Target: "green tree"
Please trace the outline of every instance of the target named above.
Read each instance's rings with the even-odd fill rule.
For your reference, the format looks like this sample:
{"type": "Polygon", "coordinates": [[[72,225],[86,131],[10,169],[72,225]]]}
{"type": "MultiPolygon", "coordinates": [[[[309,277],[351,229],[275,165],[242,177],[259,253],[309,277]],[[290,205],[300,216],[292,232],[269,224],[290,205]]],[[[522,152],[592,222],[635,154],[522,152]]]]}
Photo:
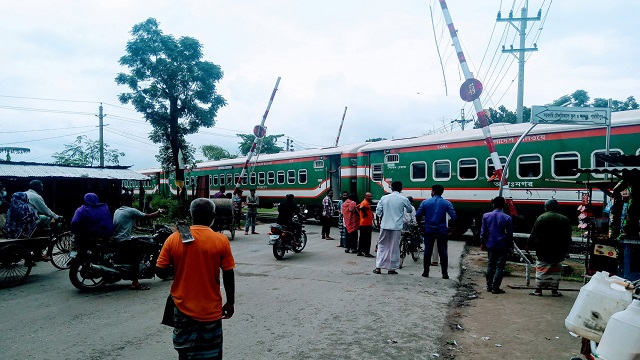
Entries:
{"type": "Polygon", "coordinates": [[[218,110],[226,104],[226,100],[216,92],[216,83],[222,79],[223,73],[220,66],[208,61],[203,61],[202,45],[195,38],[183,36],[177,39],[170,35],[166,35],[160,30],[158,22],[152,17],[134,26],[131,31],[132,39],[127,42],[125,55],[120,58],[119,64],[130,69],[130,73],[119,73],[115,79],[117,84],[128,86],[131,92],[119,94],[119,101],[124,104],[131,103],[153,127],[149,137],[153,142],[162,144],[159,153],[156,157],[166,170],[176,169],[176,180],[184,181],[184,170],[179,168],[179,152],[182,151],[184,164],[192,164],[194,149],[185,139],[185,135],[196,133],[200,127],[212,127],[218,110]]]}
{"type": "MultiPolygon", "coordinates": [[[[284,150],[282,147],[276,145],[279,138],[285,135],[281,134],[278,135],[270,135],[263,137],[262,144],[259,150],[259,153],[266,154],[271,154],[278,153],[284,150]]],[[[253,143],[255,136],[251,134],[235,134],[242,139],[241,140],[238,147],[242,155],[247,155],[253,143]]]]}
{"type": "MultiPolygon", "coordinates": [[[[489,107],[489,113],[488,124],[500,123],[504,123],[515,124],[517,121],[517,116],[516,112],[508,110],[503,104],[496,109],[489,107]]],[[[531,109],[525,106],[523,109],[523,118],[526,123],[530,120],[531,113],[531,109]]],[[[479,128],[481,127],[477,119],[474,123],[474,128],[479,128]]]]}
{"type": "Polygon", "coordinates": [[[225,149],[217,145],[201,145],[200,149],[205,157],[209,160],[218,160],[227,158],[229,159],[236,158],[238,155],[233,155],[225,149]]]}
{"type": "MultiPolygon", "coordinates": [[[[100,162],[100,142],[97,140],[91,140],[85,135],[78,136],[74,142],[70,144],[65,144],[65,150],[53,154],[54,163],[63,165],[82,166],[93,166],[94,164],[98,165],[100,162]]],[[[119,165],[119,158],[126,155],[123,153],[116,149],[110,149],[109,144],[104,144],[103,147],[104,160],[105,164],[119,165]]]]}
{"type": "Polygon", "coordinates": [[[380,137],[376,138],[371,138],[366,140],[365,142],[376,142],[384,140],[386,140],[386,138],[380,137]]]}
{"type": "MultiPolygon", "coordinates": [[[[573,94],[564,95],[548,104],[551,106],[562,106],[585,107],[608,107],[608,99],[602,98],[596,98],[591,101],[588,93],[584,90],[576,90],[573,94]]],[[[612,112],[638,109],[640,107],[633,95],[628,97],[626,100],[612,100],[612,112]]]]}
{"type": "Polygon", "coordinates": [[[30,149],[29,148],[11,147],[0,147],[0,153],[5,152],[6,152],[6,161],[11,161],[11,157],[10,154],[20,154],[29,153],[30,149]]]}

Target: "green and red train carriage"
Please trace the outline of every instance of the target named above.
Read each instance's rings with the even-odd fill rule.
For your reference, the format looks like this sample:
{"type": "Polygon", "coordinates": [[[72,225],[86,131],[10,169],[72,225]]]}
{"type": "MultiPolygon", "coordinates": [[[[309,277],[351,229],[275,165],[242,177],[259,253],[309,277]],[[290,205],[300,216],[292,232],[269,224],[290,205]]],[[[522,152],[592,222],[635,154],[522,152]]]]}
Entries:
{"type": "MultiPolygon", "coordinates": [[[[461,219],[459,229],[463,230],[477,223],[483,213],[491,209],[489,201],[498,194],[498,181],[493,179],[493,169],[482,131],[475,129],[469,131],[444,133],[408,138],[266,155],[261,154],[242,182],[242,188],[256,188],[262,205],[268,207],[281,202],[286,194],[293,193],[298,203],[307,207],[313,215],[320,209],[321,201],[330,188],[334,191],[336,201],[341,191],[354,192],[361,200],[366,192],[371,192],[375,202],[388,192],[392,181],[399,180],[403,182],[405,195],[411,195],[417,203],[430,196],[430,187],[437,182],[446,188],[444,197],[452,202],[461,219]]],[[[529,224],[543,211],[542,204],[551,197],[558,200],[564,213],[575,218],[577,206],[581,204],[586,188],[577,182],[595,179],[573,171],[578,168],[603,167],[594,154],[605,153],[605,128],[573,125],[538,125],[527,136],[515,152],[506,172],[513,199],[523,224],[529,224]]],[[[185,173],[187,190],[191,196],[207,196],[216,192],[220,185],[225,185],[231,192],[242,170],[244,158],[199,163],[197,169],[185,173]]],[[[640,110],[612,113],[610,154],[638,155],[640,151],[640,110]]],[[[524,124],[493,124],[491,130],[496,148],[504,164],[509,153],[519,138],[532,125],[524,124]]],[[[176,191],[172,175],[156,169],[138,171],[151,177],[144,190],[167,195],[176,191]]],[[[602,205],[603,195],[594,193],[594,203],[602,205]]]]}

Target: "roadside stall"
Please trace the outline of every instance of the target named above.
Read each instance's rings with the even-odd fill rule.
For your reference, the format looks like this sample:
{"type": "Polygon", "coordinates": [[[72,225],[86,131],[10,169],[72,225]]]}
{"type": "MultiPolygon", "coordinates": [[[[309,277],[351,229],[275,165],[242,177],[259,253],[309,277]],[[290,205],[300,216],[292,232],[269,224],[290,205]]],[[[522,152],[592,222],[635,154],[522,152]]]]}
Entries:
{"type": "Polygon", "coordinates": [[[577,169],[578,173],[584,173],[605,176],[597,181],[586,182],[589,196],[581,207],[580,226],[586,230],[588,248],[586,262],[587,275],[591,275],[598,271],[606,271],[632,281],[640,279],[640,236],[639,232],[640,210],[640,156],[614,155],[596,155],[597,159],[606,163],[605,167],[577,169]],[[602,217],[593,213],[591,203],[594,188],[606,194],[602,217]]]}

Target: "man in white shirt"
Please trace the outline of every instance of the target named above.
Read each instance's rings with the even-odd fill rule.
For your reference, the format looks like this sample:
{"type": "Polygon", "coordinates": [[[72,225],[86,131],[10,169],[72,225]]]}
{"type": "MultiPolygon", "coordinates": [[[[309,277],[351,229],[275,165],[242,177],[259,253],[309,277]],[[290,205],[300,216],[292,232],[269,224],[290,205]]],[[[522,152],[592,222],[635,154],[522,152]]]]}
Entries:
{"type": "Polygon", "coordinates": [[[33,208],[39,216],[39,220],[37,226],[39,228],[48,228],[52,220],[57,220],[62,217],[53,212],[46,204],[42,196],[40,195],[43,191],[43,185],[42,181],[38,180],[32,180],[29,184],[29,190],[25,192],[27,194],[29,206],[33,208]]]}
{"type": "Polygon", "coordinates": [[[400,260],[400,255],[399,246],[405,211],[410,212],[414,209],[407,198],[401,195],[402,187],[402,182],[398,181],[393,181],[391,185],[392,193],[382,197],[376,207],[376,215],[380,218],[380,237],[377,245],[376,264],[376,268],[372,271],[376,274],[381,274],[381,268],[388,269],[388,274],[398,274],[396,270],[399,268],[400,260]]]}

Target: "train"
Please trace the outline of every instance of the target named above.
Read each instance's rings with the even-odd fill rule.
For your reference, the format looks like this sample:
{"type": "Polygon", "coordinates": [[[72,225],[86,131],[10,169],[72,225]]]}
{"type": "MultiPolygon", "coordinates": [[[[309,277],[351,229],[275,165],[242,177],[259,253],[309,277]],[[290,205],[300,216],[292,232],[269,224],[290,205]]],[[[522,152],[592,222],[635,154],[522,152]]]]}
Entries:
{"type": "MultiPolygon", "coordinates": [[[[477,230],[483,213],[491,210],[490,200],[498,195],[499,183],[495,178],[491,158],[481,129],[468,130],[345,145],[333,147],[272,154],[260,154],[241,180],[240,176],[245,162],[244,158],[229,159],[199,163],[196,169],[185,171],[185,184],[191,196],[207,196],[216,192],[221,184],[232,190],[239,179],[243,189],[256,188],[262,206],[268,207],[283,201],[285,194],[294,194],[297,203],[307,208],[311,214],[318,216],[323,198],[329,189],[333,190],[335,201],[343,191],[356,194],[362,200],[366,192],[372,192],[374,203],[390,191],[391,181],[402,180],[404,195],[413,197],[416,206],[423,200],[429,198],[432,185],[438,183],[445,187],[444,197],[452,202],[458,215],[457,231],[477,230]]],[[[606,127],[595,126],[538,124],[523,140],[513,154],[505,173],[518,215],[518,225],[524,228],[530,227],[537,216],[543,212],[543,203],[549,199],[557,199],[563,213],[577,220],[577,208],[587,196],[586,182],[604,180],[604,175],[577,173],[575,169],[606,166],[595,156],[606,152],[606,127]]],[[[640,155],[640,109],[612,113],[609,154],[640,155]]],[[[511,124],[499,123],[491,125],[490,130],[501,162],[506,165],[507,157],[520,137],[531,127],[531,123],[511,124]]],[[[143,184],[145,193],[176,194],[174,182],[175,174],[157,169],[138,170],[151,178],[143,184]]],[[[591,199],[596,207],[601,207],[605,196],[594,191],[591,199]]]]}

